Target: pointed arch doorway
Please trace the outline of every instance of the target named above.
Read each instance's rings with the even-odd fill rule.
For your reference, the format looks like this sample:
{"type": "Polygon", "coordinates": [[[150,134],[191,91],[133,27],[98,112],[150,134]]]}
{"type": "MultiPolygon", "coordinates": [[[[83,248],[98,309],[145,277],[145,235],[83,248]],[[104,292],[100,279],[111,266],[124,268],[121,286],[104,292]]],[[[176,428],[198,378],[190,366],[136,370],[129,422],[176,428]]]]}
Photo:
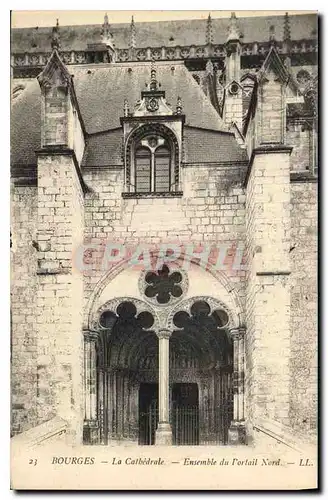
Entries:
{"type": "MultiPolygon", "coordinates": [[[[114,307],[105,305],[101,308],[99,321],[102,331],[95,336],[96,342],[86,341],[86,413],[84,442],[116,445],[126,443],[144,445],[156,444],[156,432],[159,422],[161,392],[159,388],[160,377],[158,324],[148,306],[141,301],[126,298],[117,300],[114,307]],[[96,360],[91,362],[92,344],[95,348],[96,360]]],[[[198,298],[193,298],[175,308],[171,316],[171,331],[168,340],[169,375],[168,382],[168,422],[172,431],[172,445],[227,444],[231,425],[234,418],[234,404],[235,398],[233,383],[233,342],[225,326],[227,319],[225,312],[198,298]]]]}

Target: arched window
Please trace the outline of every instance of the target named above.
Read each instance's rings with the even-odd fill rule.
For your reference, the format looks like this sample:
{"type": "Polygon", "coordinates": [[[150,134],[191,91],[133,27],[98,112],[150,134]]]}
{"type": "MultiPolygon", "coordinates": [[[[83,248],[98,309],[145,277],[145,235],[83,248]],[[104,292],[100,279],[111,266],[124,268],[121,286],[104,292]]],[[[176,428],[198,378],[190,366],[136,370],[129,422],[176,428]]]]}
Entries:
{"type": "Polygon", "coordinates": [[[171,184],[171,177],[170,173],[171,167],[171,163],[170,152],[168,148],[164,146],[158,147],[155,151],[155,192],[169,192],[171,184]]]}
{"type": "Polygon", "coordinates": [[[135,180],[136,192],[151,192],[151,152],[149,148],[145,147],[140,147],[136,150],[135,159],[135,180]]]}
{"type": "Polygon", "coordinates": [[[134,161],[134,184],[136,193],[165,193],[170,191],[172,186],[172,157],[169,142],[162,136],[149,135],[142,138],[135,146],[134,161]]]}

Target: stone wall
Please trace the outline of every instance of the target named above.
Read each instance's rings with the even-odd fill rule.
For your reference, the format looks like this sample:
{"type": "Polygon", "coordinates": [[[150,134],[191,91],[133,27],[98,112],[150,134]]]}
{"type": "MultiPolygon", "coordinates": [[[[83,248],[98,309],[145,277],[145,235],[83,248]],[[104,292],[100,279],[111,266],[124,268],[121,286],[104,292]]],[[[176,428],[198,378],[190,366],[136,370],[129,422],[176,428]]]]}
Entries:
{"type": "Polygon", "coordinates": [[[317,183],[308,183],[296,182],[291,184],[291,298],[291,356],[290,365],[291,369],[290,388],[290,419],[292,426],[299,430],[311,433],[315,432],[317,423],[317,291],[317,183]]]}
{"type": "Polygon", "coordinates": [[[277,420],[288,425],[290,334],[290,295],[289,272],[290,224],[290,210],[289,155],[288,151],[282,152],[276,151],[271,153],[261,152],[255,154],[247,188],[246,213],[248,266],[246,311],[247,319],[246,348],[246,395],[247,413],[252,421],[264,417],[277,420]]]}
{"type": "MultiPolygon", "coordinates": [[[[123,169],[88,169],[84,177],[90,190],[85,196],[85,214],[82,206],[83,198],[71,157],[43,157],[39,159],[39,198],[37,204],[37,187],[13,187],[12,234],[12,432],[18,433],[53,417],[59,412],[76,411],[76,423],[83,421],[82,370],[82,276],[78,270],[71,268],[72,253],[85,238],[91,241],[114,238],[130,244],[187,243],[233,244],[237,241],[245,242],[250,266],[247,277],[246,321],[247,327],[246,356],[246,415],[253,419],[260,416],[276,419],[302,431],[313,432],[316,425],[317,366],[316,353],[316,183],[288,183],[289,162],[287,153],[259,156],[248,180],[246,204],[241,180],[244,174],[242,168],[195,165],[187,165],[183,172],[183,198],[122,198],[123,182],[123,169]],[[291,239],[289,235],[289,188],[291,192],[291,239]],[[291,259],[291,276],[287,275],[289,255],[291,259]],[[291,284],[291,300],[288,292],[291,284]]],[[[243,305],[245,298],[245,271],[235,271],[228,267],[225,271],[243,305]]],[[[106,271],[97,269],[84,276],[85,287],[84,300],[85,307],[96,284],[106,271]]]]}
{"type": "Polygon", "coordinates": [[[36,367],[37,349],[36,326],[36,266],[37,262],[35,245],[36,239],[37,188],[30,186],[13,186],[11,196],[11,322],[11,391],[12,395],[11,404],[12,433],[15,434],[27,430],[36,424],[37,372],[36,367]]]}
{"type": "Polygon", "coordinates": [[[285,105],[283,84],[278,80],[276,74],[272,71],[268,71],[263,78],[259,91],[259,100],[257,113],[259,121],[258,120],[259,128],[258,134],[261,144],[268,143],[284,143],[286,103],[285,105]]]}
{"type": "MultiPolygon", "coordinates": [[[[244,175],[244,167],[205,165],[186,165],[183,170],[183,178],[182,183],[183,197],[122,198],[123,184],[123,169],[84,169],[84,179],[91,192],[85,195],[85,234],[86,242],[93,243],[117,241],[133,246],[145,244],[150,245],[157,245],[161,243],[174,243],[180,245],[197,247],[206,244],[210,246],[226,244],[228,248],[235,248],[237,243],[243,244],[245,237],[245,194],[241,182],[244,175]]],[[[85,306],[96,284],[106,271],[94,265],[94,270],[88,271],[85,277],[85,306]]],[[[224,270],[243,301],[243,285],[245,270],[234,271],[228,264],[224,270]]]]}
{"type": "Polygon", "coordinates": [[[78,436],[82,435],[81,428],[83,405],[82,382],[83,374],[82,366],[83,360],[82,312],[83,278],[72,270],[72,249],[83,239],[83,195],[73,160],[71,156],[45,154],[38,157],[38,240],[39,244],[38,263],[38,277],[39,281],[37,301],[38,345],[38,394],[37,409],[39,422],[49,419],[58,414],[64,418],[75,420],[71,427],[78,436]]]}
{"type": "Polygon", "coordinates": [[[45,90],[45,104],[44,102],[45,109],[44,128],[43,132],[44,136],[44,145],[66,145],[68,142],[67,117],[68,105],[67,92],[66,88],[54,87],[45,90]]]}
{"type": "Polygon", "coordinates": [[[237,92],[234,94],[230,94],[230,86],[227,86],[225,90],[224,113],[224,119],[225,123],[229,126],[234,122],[238,127],[239,131],[242,131],[243,108],[242,99],[242,90],[235,81],[232,85],[237,87],[237,92]]]}
{"type": "Polygon", "coordinates": [[[307,127],[300,123],[291,123],[288,125],[288,129],[286,133],[286,143],[294,148],[291,155],[291,170],[296,172],[301,171],[312,171],[312,157],[311,153],[312,149],[312,131],[307,127]]]}

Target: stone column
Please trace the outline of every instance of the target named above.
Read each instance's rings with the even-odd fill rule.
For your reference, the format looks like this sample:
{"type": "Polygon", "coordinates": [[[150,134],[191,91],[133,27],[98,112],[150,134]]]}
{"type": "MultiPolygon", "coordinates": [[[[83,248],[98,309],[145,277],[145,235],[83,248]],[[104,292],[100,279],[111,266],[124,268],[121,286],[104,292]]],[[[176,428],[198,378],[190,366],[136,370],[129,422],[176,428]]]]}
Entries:
{"type": "Polygon", "coordinates": [[[160,329],[157,333],[159,340],[159,421],[155,439],[156,445],[172,445],[172,431],[169,418],[169,340],[172,332],[166,329],[160,329]]]}
{"type": "Polygon", "coordinates": [[[246,440],[244,407],[244,381],[245,359],[244,339],[245,333],[245,329],[241,327],[231,329],[230,332],[233,344],[233,420],[228,432],[228,438],[229,444],[245,444],[246,440]]]}
{"type": "Polygon", "coordinates": [[[107,435],[106,415],[105,413],[106,405],[105,401],[106,401],[105,397],[107,386],[106,384],[108,375],[103,366],[99,367],[97,371],[98,381],[98,415],[99,437],[99,444],[108,444],[107,441],[108,436],[107,435]]]}
{"type": "Polygon", "coordinates": [[[84,433],[89,435],[90,443],[91,444],[95,443],[98,438],[97,391],[97,355],[96,346],[98,339],[98,334],[95,332],[88,331],[84,333],[84,381],[85,407],[84,428],[89,430],[84,433]]]}

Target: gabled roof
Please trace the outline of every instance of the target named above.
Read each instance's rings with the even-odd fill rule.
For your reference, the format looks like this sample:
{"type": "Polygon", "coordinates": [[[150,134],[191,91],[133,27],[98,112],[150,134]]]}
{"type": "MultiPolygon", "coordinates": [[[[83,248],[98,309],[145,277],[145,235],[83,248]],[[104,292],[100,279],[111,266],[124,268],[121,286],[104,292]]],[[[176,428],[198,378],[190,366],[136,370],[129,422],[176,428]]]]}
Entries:
{"type": "MultiPolygon", "coordinates": [[[[92,134],[120,127],[120,118],[123,114],[124,99],[128,100],[130,108],[134,106],[150,77],[150,63],[135,63],[131,64],[117,64],[102,66],[70,66],[69,69],[73,76],[75,92],[87,134],[92,134]]],[[[194,79],[182,63],[162,63],[156,65],[158,80],[161,84],[161,89],[166,90],[166,101],[175,107],[179,95],[182,100],[183,112],[186,112],[186,123],[192,126],[216,130],[226,130],[224,123],[194,79]]],[[[16,133],[27,149],[31,148],[22,136],[27,135],[34,145],[33,137],[38,137],[40,127],[41,93],[36,79],[13,101],[12,112],[13,140],[16,133]]],[[[18,156],[27,154],[22,151],[18,156]]]]}
{"type": "Polygon", "coordinates": [[[266,57],[261,68],[257,74],[258,81],[262,80],[267,72],[272,71],[277,75],[282,82],[287,83],[290,77],[290,75],[287,69],[284,65],[275,47],[271,45],[269,52],[266,57]]]}
{"type": "MultiPolygon", "coordinates": [[[[87,146],[83,162],[84,165],[120,164],[122,160],[121,154],[122,138],[120,119],[123,115],[124,98],[129,100],[130,110],[140,97],[141,92],[149,81],[150,63],[135,63],[133,64],[124,64],[81,66],[69,67],[73,74],[74,87],[80,111],[87,134],[87,146]]],[[[181,96],[183,111],[186,117],[185,130],[186,161],[198,162],[205,161],[244,161],[245,157],[244,151],[239,147],[233,135],[228,133],[225,125],[199,86],[183,64],[162,63],[156,64],[157,78],[166,94],[167,102],[175,106],[178,96],[181,96]]],[[[26,88],[13,102],[11,121],[12,131],[11,164],[36,164],[36,157],[34,151],[40,148],[41,128],[41,91],[36,78],[26,88]]]]}
{"type": "Polygon", "coordinates": [[[37,78],[41,86],[45,83],[51,83],[51,81],[58,82],[58,79],[60,79],[62,83],[70,84],[72,79],[71,75],[64,64],[60,58],[57,50],[55,49],[48,60],[46,65],[42,71],[37,78]]]}
{"type": "MultiPolygon", "coordinates": [[[[93,133],[120,127],[120,118],[123,114],[124,99],[128,100],[131,109],[141,97],[141,91],[146,89],[146,85],[150,79],[150,63],[125,63],[108,65],[104,67],[97,65],[87,67],[83,66],[76,67],[72,70],[74,74],[74,84],[77,97],[86,128],[87,133],[93,133]]],[[[219,115],[183,63],[163,63],[156,63],[157,79],[161,86],[160,90],[165,90],[167,102],[171,107],[175,108],[179,95],[182,100],[182,112],[186,114],[186,125],[216,130],[226,130],[226,127],[219,115]]]]}
{"type": "MultiPolygon", "coordinates": [[[[206,45],[206,18],[202,19],[135,23],[136,33],[136,48],[149,47],[197,45],[206,45]]],[[[238,25],[244,36],[243,43],[268,41],[270,26],[274,25],[276,40],[281,42],[283,37],[284,13],[281,15],[238,18],[238,25]]],[[[12,53],[51,51],[51,44],[52,28],[37,28],[21,28],[12,30],[12,53]]],[[[60,26],[60,36],[61,50],[85,50],[88,43],[98,43],[101,39],[101,18],[98,25],[60,26]]],[[[316,14],[289,15],[292,40],[312,39],[317,37],[316,31],[318,22],[316,14]]],[[[130,39],[130,23],[120,23],[110,25],[116,48],[128,48],[130,39]]],[[[230,18],[212,18],[213,44],[222,44],[226,42],[230,18]]]]}
{"type": "Polygon", "coordinates": [[[275,46],[274,45],[270,47],[269,52],[266,57],[261,68],[256,75],[259,83],[264,79],[266,74],[272,71],[277,75],[281,82],[287,84],[287,88],[290,90],[293,95],[297,94],[300,90],[299,87],[292,74],[284,64],[275,46]]]}

